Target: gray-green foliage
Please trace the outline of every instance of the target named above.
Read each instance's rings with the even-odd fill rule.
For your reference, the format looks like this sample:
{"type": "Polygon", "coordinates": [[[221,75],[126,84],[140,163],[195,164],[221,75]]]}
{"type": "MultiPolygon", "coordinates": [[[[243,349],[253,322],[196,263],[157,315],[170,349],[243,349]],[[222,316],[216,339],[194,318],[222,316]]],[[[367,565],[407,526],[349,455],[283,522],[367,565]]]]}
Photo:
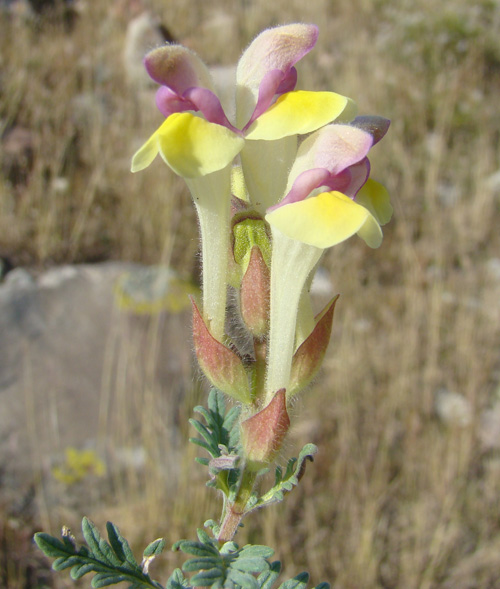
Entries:
{"type": "Polygon", "coordinates": [[[161,585],[150,578],[147,572],[150,563],[153,558],[161,553],[165,545],[165,541],[161,538],[148,545],[143,554],[143,562],[139,565],[134,556],[128,542],[120,533],[118,528],[110,522],[107,523],[108,542],[102,538],[96,526],[87,517],[82,520],[82,531],[86,544],[78,547],[72,535],[67,531],[63,530],[62,541],[46,533],[42,532],[35,534],[35,541],[38,547],[50,558],[55,558],[52,566],[54,570],[59,571],[70,568],[71,579],[76,580],[91,572],[96,573],[91,582],[91,586],[97,589],[121,582],[129,582],[129,589],[162,589],[161,585]]]}
{"type": "MultiPolygon", "coordinates": [[[[215,589],[271,589],[277,581],[281,570],[281,562],[267,560],[275,553],[267,546],[247,545],[240,549],[233,541],[222,544],[203,530],[198,530],[198,541],[180,540],[174,544],[173,550],[179,550],[193,557],[186,561],[181,568],[174,571],[164,586],[150,577],[148,571],[151,563],[163,550],[166,542],[162,539],[157,539],[144,550],[141,565],[137,562],[128,542],[113,523],[107,522],[107,542],[100,534],[97,528],[88,518],[83,518],[82,528],[85,545],[78,546],[68,529],[63,529],[61,540],[43,532],[35,534],[35,543],[49,557],[55,559],[52,566],[57,572],[69,568],[72,579],[77,580],[89,573],[95,573],[90,585],[96,589],[123,582],[128,583],[129,589],[179,589],[193,587],[211,587],[215,589]]],[[[211,478],[207,484],[220,490],[229,498],[239,486],[240,466],[238,426],[239,408],[233,407],[227,413],[223,394],[213,388],[209,396],[208,408],[196,407],[195,411],[202,415],[205,423],[192,419],[191,423],[201,437],[190,440],[208,452],[211,458],[197,458],[198,462],[208,467],[211,478]]],[[[290,459],[285,470],[280,467],[276,468],[274,486],[262,495],[253,492],[244,513],[283,500],[285,493],[291,491],[299,482],[304,472],[307,461],[312,459],[318,448],[312,444],[307,444],[297,458],[290,459]]],[[[281,584],[277,589],[306,589],[309,578],[308,573],[302,573],[281,584]]],[[[205,524],[216,535],[219,523],[209,519],[205,524]]],[[[315,589],[326,589],[330,586],[323,582],[315,589]]]]}
{"type": "MultiPolygon", "coordinates": [[[[45,533],[36,533],[35,543],[47,556],[54,559],[53,569],[59,571],[69,568],[72,579],[77,580],[89,573],[95,573],[90,585],[96,589],[124,582],[129,583],[129,589],[183,589],[191,587],[211,587],[215,589],[271,589],[278,579],[281,569],[280,561],[268,562],[274,552],[270,547],[258,545],[247,545],[241,548],[234,542],[226,542],[220,547],[216,539],[212,538],[203,530],[198,530],[198,541],[181,540],[174,544],[173,550],[179,550],[193,557],[187,560],[181,568],[173,571],[165,586],[152,579],[147,573],[150,562],[163,551],[165,540],[157,539],[144,550],[142,564],[138,564],[127,541],[114,524],[107,522],[108,541],[104,540],[94,524],[85,517],[81,525],[86,544],[78,547],[74,538],[66,531],[62,533],[62,541],[45,533]],[[185,573],[191,576],[186,578],[185,573]]],[[[306,589],[309,578],[308,573],[302,573],[283,583],[276,589],[306,589]]],[[[329,589],[328,583],[322,583],[314,589],[329,589]]]]}

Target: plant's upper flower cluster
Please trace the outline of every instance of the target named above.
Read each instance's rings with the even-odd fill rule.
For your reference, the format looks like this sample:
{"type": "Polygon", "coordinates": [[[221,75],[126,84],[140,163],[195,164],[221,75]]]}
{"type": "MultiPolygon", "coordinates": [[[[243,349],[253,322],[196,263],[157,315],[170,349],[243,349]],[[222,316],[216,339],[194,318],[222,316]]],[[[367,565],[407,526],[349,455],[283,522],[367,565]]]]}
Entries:
{"type": "Polygon", "coordinates": [[[214,89],[209,70],[195,54],[181,45],[168,45],[151,51],[144,60],[149,75],[160,85],[155,102],[166,120],[133,157],[132,171],[139,171],[150,165],[158,153],[172,170],[186,179],[198,212],[202,242],[203,284],[203,305],[201,315],[195,308],[195,328],[205,349],[197,354],[210,379],[245,404],[266,407],[279,391],[285,390],[288,397],[310,381],[312,371],[317,370],[328,341],[334,302],[317,319],[313,316],[307,290],[314,270],[324,250],[345,240],[356,233],[371,247],[378,247],[382,239],[381,226],[391,218],[392,210],[386,189],[370,178],[369,149],[386,134],[390,122],[382,117],[357,117],[354,102],[336,93],[295,90],[298,75],[294,65],[314,47],[319,33],[315,25],[293,24],[266,30],[258,36],[243,54],[237,66],[235,95],[236,113],[234,122],[229,120],[214,89]],[[252,389],[252,377],[246,383],[246,370],[235,352],[224,346],[227,283],[234,283],[234,266],[240,264],[240,275],[235,284],[248,294],[242,298],[251,334],[267,339],[265,385],[260,393],[252,389]],[[257,295],[255,285],[267,282],[267,307],[257,295]],[[217,374],[215,358],[222,358],[220,372],[232,366],[225,376],[217,374]],[[243,227],[235,231],[234,210],[243,227]],[[235,374],[234,391],[226,375],[235,374]]]}

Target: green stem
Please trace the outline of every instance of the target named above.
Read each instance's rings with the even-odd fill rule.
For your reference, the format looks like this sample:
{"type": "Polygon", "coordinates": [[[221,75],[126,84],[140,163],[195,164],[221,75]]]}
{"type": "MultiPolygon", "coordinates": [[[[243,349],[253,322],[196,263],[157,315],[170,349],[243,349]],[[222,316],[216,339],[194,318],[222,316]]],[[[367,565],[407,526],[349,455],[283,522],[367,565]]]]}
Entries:
{"type": "Polygon", "coordinates": [[[218,536],[218,541],[222,544],[232,540],[242,519],[246,513],[245,509],[254,487],[257,474],[246,469],[242,473],[240,485],[237,495],[234,501],[229,503],[225,506],[223,519],[218,536]]]}

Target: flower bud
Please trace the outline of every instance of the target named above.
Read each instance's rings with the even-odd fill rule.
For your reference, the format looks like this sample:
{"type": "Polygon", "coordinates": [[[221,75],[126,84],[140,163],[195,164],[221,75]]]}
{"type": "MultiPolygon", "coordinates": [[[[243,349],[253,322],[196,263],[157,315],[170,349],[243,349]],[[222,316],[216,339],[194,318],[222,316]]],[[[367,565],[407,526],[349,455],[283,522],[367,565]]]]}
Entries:
{"type": "Polygon", "coordinates": [[[257,471],[265,467],[273,460],[280,448],[291,423],[286,408],[286,389],[280,389],[274,396],[270,403],[263,409],[251,417],[242,422],[240,428],[241,440],[248,467],[252,470],[257,471]]]}
{"type": "Polygon", "coordinates": [[[255,246],[251,248],[250,260],[247,269],[242,280],[240,292],[240,307],[242,319],[247,327],[254,337],[261,338],[267,334],[269,321],[270,273],[259,248],[255,246]]]}
{"type": "Polygon", "coordinates": [[[250,404],[252,399],[246,370],[239,355],[224,345],[212,336],[193,299],[192,298],[193,318],[193,337],[195,350],[198,362],[205,375],[213,386],[235,399],[245,404],[250,404]]]}

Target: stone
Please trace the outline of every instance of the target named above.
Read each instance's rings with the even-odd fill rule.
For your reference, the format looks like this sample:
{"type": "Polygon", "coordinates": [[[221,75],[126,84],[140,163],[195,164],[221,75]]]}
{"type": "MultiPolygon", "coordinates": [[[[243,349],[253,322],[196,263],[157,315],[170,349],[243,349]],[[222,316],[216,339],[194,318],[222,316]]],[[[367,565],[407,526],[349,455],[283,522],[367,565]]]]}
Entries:
{"type": "Polygon", "coordinates": [[[473,417],[473,413],[471,403],[464,396],[459,393],[445,389],[440,389],[436,391],[434,398],[434,405],[435,413],[442,423],[449,426],[454,426],[465,427],[471,424],[473,417]]]}
{"type": "Polygon", "coordinates": [[[194,289],[168,269],[113,262],[103,264],[63,266],[37,274],[20,268],[10,271],[0,286],[0,492],[5,500],[18,500],[33,488],[44,491],[46,503],[60,502],[64,486],[54,478],[54,469],[63,465],[69,447],[79,452],[94,450],[97,460],[103,460],[108,474],[120,468],[141,468],[155,459],[155,468],[164,473],[166,480],[175,481],[175,450],[177,446],[179,417],[187,387],[191,387],[191,343],[187,293],[194,289]]]}

